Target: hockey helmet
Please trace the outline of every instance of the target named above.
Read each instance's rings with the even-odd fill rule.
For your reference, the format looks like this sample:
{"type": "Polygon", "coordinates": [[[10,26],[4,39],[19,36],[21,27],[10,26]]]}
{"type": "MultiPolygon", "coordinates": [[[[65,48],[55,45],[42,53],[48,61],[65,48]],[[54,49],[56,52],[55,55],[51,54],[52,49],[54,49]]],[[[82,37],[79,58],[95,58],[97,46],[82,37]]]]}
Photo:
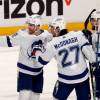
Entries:
{"type": "Polygon", "coordinates": [[[97,11],[96,9],[96,11],[92,13],[90,20],[91,23],[94,30],[96,30],[96,31],[100,29],[100,10],[97,11]]]}
{"type": "Polygon", "coordinates": [[[60,30],[65,29],[65,25],[64,18],[62,17],[58,17],[56,18],[49,24],[55,28],[60,28],[60,30]]]}
{"type": "Polygon", "coordinates": [[[97,19],[100,18],[100,11],[96,11],[92,13],[94,14],[91,15],[91,18],[97,19]]]}
{"type": "Polygon", "coordinates": [[[37,25],[41,25],[41,16],[37,14],[33,14],[35,15],[31,15],[27,20],[26,23],[29,24],[37,25]]]}

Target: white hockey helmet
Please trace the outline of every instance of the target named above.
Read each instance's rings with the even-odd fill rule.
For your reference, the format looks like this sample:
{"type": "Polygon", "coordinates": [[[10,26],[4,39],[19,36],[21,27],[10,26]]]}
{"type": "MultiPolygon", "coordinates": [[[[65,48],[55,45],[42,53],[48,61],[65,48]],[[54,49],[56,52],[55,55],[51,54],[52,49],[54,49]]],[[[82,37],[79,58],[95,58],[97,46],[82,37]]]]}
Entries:
{"type": "Polygon", "coordinates": [[[91,18],[97,19],[100,18],[100,10],[93,12],[93,15],[92,13],[91,18]]]}
{"type": "Polygon", "coordinates": [[[52,26],[56,28],[59,27],[61,29],[59,30],[65,29],[65,25],[64,18],[62,17],[58,17],[54,19],[50,24],[52,26]]]}
{"type": "Polygon", "coordinates": [[[41,16],[37,14],[36,14],[29,16],[29,17],[26,22],[27,24],[40,25],[42,24],[41,20],[41,16]]]}

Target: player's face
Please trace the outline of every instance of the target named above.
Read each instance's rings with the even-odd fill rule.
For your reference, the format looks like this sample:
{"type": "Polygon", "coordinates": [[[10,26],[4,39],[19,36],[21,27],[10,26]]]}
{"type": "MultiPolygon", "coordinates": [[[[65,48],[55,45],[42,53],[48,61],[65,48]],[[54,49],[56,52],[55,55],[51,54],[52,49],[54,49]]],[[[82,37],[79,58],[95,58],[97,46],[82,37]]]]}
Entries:
{"type": "Polygon", "coordinates": [[[95,31],[99,31],[100,29],[100,18],[92,18],[91,17],[90,22],[92,26],[93,28],[94,26],[95,31]]]}
{"type": "Polygon", "coordinates": [[[40,25],[29,24],[28,26],[29,32],[29,34],[33,34],[38,30],[40,29],[40,25]]]}
{"type": "Polygon", "coordinates": [[[59,27],[49,26],[49,32],[53,34],[53,37],[58,37],[60,32],[60,28],[59,27]]]}
{"type": "Polygon", "coordinates": [[[94,20],[96,19],[92,18],[90,20],[91,25],[94,26],[95,26],[96,21],[94,20]]]}
{"type": "Polygon", "coordinates": [[[49,26],[49,32],[52,33],[53,37],[57,37],[56,36],[55,28],[53,26],[49,26]]]}
{"type": "Polygon", "coordinates": [[[59,27],[55,27],[56,36],[58,37],[60,33],[60,28],[59,27]]]}
{"type": "Polygon", "coordinates": [[[35,28],[36,26],[36,31],[40,29],[40,25],[36,25],[35,28]]]}
{"type": "Polygon", "coordinates": [[[97,27],[98,27],[100,22],[100,18],[94,19],[96,18],[91,18],[90,21],[92,25],[92,26],[97,27]]]}

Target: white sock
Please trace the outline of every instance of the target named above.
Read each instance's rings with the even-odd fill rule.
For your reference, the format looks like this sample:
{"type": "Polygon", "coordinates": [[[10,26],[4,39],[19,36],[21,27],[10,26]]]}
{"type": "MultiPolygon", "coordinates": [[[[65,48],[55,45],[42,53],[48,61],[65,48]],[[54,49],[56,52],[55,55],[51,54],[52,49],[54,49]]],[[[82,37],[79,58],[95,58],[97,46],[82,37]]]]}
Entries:
{"type": "Polygon", "coordinates": [[[22,90],[19,92],[19,96],[18,100],[30,100],[32,93],[30,90],[22,90]]]}
{"type": "Polygon", "coordinates": [[[38,93],[32,92],[32,94],[30,100],[39,100],[40,98],[40,93],[38,93]]]}

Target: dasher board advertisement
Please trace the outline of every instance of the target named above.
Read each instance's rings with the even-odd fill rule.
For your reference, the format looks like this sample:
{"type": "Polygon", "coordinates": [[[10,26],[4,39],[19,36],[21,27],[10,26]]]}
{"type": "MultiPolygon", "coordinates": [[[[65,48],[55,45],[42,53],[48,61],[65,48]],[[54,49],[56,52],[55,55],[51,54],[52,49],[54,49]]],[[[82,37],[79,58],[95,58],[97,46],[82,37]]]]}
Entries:
{"type": "Polygon", "coordinates": [[[96,7],[96,1],[94,0],[0,0],[0,27],[9,26],[17,26],[24,25],[25,23],[25,19],[29,16],[35,13],[42,15],[42,16],[44,20],[43,22],[45,23],[49,23],[51,19],[57,16],[64,16],[66,20],[66,22],[80,22],[85,21],[85,20],[88,15],[92,10],[93,9],[96,7]]]}

